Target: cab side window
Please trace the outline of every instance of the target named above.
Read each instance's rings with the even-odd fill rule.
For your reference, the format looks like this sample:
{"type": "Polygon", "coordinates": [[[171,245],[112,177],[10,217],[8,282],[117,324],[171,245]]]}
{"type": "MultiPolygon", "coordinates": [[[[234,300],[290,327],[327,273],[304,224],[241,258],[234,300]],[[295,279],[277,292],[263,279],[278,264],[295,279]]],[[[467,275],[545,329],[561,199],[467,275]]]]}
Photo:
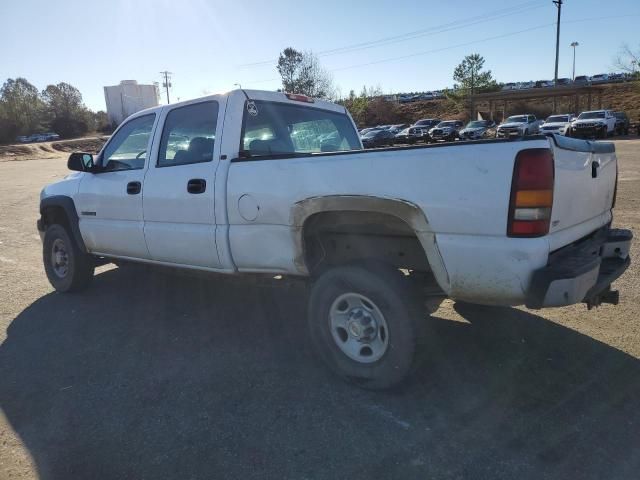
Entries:
{"type": "Polygon", "coordinates": [[[104,172],[113,171],[143,169],[145,164],[147,149],[156,114],[151,114],[135,118],[127,122],[119,129],[106,146],[102,154],[102,164],[104,172]]]}
{"type": "Polygon", "coordinates": [[[212,161],[218,114],[218,102],[210,101],[176,108],[172,110],[167,114],[161,139],[157,167],[167,167],[212,161]]]}

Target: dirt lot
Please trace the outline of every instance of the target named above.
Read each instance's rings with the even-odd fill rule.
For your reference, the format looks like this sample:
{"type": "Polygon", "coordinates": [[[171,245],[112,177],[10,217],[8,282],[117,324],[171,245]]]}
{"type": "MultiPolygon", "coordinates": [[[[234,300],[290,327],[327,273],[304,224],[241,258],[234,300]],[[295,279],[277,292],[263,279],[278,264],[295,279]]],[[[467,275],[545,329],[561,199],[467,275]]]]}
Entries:
{"type": "MultiPolygon", "coordinates": [[[[325,371],[312,355],[305,328],[305,291],[298,285],[281,288],[283,281],[249,282],[223,277],[193,278],[152,269],[101,267],[90,290],[78,295],[53,294],[41,268],[41,248],[35,225],[40,187],[66,175],[64,154],[53,150],[45,153],[0,157],[0,479],[140,478],[263,478],[321,479],[358,478],[445,479],[638,478],[640,461],[640,263],[636,262],[616,285],[621,291],[621,304],[588,312],[584,306],[542,311],[484,308],[446,302],[434,316],[435,335],[424,348],[424,363],[412,382],[397,393],[369,393],[343,384],[325,371]]],[[[615,224],[637,231],[640,224],[640,140],[616,140],[621,169],[615,224]]],[[[640,259],[637,239],[631,254],[640,259]]]]}

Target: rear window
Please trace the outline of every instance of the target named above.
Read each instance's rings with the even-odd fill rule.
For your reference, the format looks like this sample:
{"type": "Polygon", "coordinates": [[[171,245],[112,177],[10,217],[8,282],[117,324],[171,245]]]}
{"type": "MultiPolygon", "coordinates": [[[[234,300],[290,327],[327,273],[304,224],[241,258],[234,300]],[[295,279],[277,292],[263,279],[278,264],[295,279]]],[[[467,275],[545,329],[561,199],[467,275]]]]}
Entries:
{"type": "Polygon", "coordinates": [[[345,114],[304,106],[300,106],[283,103],[259,101],[251,101],[251,109],[245,109],[241,142],[241,157],[248,157],[303,153],[311,153],[356,150],[361,148],[358,136],[349,117],[345,114]]]}

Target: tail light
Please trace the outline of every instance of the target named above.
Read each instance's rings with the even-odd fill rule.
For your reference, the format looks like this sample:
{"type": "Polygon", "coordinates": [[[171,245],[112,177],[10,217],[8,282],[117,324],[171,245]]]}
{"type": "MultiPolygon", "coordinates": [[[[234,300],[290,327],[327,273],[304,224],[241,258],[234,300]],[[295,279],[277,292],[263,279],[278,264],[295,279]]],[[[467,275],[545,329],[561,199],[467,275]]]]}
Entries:
{"type": "Polygon", "coordinates": [[[551,150],[543,148],[522,150],[516,155],[512,184],[507,230],[507,236],[512,237],[539,237],[548,234],[550,223],[553,200],[554,176],[554,163],[551,150]]]}
{"type": "Polygon", "coordinates": [[[287,93],[285,94],[289,100],[297,101],[309,103],[314,103],[314,99],[305,95],[299,94],[287,93]]]}

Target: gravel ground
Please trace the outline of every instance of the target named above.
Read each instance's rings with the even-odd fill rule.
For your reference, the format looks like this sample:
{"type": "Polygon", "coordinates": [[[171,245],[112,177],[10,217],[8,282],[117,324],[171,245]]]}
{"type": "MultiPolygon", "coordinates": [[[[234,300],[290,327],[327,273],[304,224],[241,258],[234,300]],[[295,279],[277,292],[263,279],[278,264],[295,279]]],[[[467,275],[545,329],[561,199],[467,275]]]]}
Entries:
{"type": "MultiPolygon", "coordinates": [[[[305,328],[305,292],[300,286],[285,280],[255,281],[224,277],[192,277],[154,269],[101,267],[90,290],[78,295],[54,294],[42,271],[40,242],[35,228],[39,188],[66,175],[64,158],[53,152],[45,159],[0,161],[0,478],[32,479],[109,478],[159,479],[163,478],[322,479],[359,478],[446,479],[638,478],[640,467],[640,267],[637,261],[615,286],[621,290],[621,303],[588,312],[584,306],[541,311],[511,308],[482,308],[446,301],[433,317],[434,335],[423,349],[424,362],[411,384],[393,393],[371,393],[343,384],[328,373],[312,355],[305,328]]],[[[640,222],[640,140],[615,140],[621,165],[615,225],[636,230],[640,222]]],[[[638,258],[637,239],[631,253],[638,258]]]]}

